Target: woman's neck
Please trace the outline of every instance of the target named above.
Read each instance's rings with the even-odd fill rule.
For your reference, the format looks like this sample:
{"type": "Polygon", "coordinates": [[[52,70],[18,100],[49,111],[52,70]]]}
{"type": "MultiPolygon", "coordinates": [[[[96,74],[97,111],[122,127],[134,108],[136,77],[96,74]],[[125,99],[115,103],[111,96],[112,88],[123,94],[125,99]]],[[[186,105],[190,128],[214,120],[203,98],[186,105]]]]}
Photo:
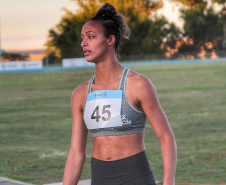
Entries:
{"type": "Polygon", "coordinates": [[[107,60],[103,62],[97,63],[95,64],[96,72],[95,81],[99,83],[105,84],[105,85],[110,83],[116,80],[121,77],[124,67],[121,65],[117,59],[116,57],[115,59],[111,60],[107,60]]]}

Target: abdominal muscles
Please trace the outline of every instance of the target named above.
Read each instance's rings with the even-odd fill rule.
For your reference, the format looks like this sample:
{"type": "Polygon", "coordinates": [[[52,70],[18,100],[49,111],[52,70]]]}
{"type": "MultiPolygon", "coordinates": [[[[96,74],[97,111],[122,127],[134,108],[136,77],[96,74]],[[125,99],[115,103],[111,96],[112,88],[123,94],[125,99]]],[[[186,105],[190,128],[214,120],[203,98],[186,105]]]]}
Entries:
{"type": "Polygon", "coordinates": [[[132,134],[130,135],[125,135],[109,136],[93,137],[93,148],[92,157],[93,157],[100,160],[107,161],[112,161],[122,159],[136,154],[141,152],[145,150],[144,143],[144,135],[142,134],[132,134]]]}

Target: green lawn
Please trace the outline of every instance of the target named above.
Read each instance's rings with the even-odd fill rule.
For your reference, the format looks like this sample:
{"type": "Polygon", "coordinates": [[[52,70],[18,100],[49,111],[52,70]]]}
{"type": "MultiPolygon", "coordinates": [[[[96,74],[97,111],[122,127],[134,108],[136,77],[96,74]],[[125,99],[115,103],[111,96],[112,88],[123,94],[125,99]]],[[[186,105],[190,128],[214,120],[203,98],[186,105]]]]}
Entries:
{"type": "MultiPolygon", "coordinates": [[[[70,109],[70,97],[72,92],[77,85],[90,78],[94,73],[94,69],[81,69],[77,70],[72,70],[52,72],[5,74],[0,74],[0,176],[3,176],[36,184],[52,183],[62,181],[64,168],[70,144],[72,120],[70,109]]],[[[167,115],[175,135],[178,147],[178,165],[177,169],[176,182],[210,183],[208,184],[226,183],[226,177],[225,173],[226,169],[226,124],[226,62],[213,62],[209,63],[174,64],[164,65],[134,66],[129,68],[138,72],[150,78],[154,84],[157,90],[161,104],[167,115]]],[[[145,138],[146,150],[155,176],[157,180],[162,181],[163,173],[160,148],[159,142],[153,132],[149,123],[146,124],[145,138]]],[[[82,175],[82,179],[90,178],[90,162],[92,146],[91,137],[89,137],[87,153],[87,157],[82,175]]]]}

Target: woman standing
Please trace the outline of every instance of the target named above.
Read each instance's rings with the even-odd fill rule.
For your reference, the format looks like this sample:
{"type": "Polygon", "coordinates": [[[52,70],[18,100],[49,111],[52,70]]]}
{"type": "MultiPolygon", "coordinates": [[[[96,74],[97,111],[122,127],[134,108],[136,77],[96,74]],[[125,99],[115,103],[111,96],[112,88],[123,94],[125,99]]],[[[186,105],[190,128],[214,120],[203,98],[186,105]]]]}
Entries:
{"type": "Polygon", "coordinates": [[[164,185],[175,185],[175,176],[177,156],[176,151],[176,143],[171,128],[158,100],[156,91],[153,85],[149,79],[135,72],[123,67],[119,62],[117,56],[122,37],[129,39],[130,30],[122,15],[117,13],[114,7],[110,4],[106,2],[99,10],[94,17],[87,21],[83,27],[81,32],[82,42],[81,44],[86,60],[95,64],[96,74],[89,80],[77,87],[72,94],[71,105],[73,120],[71,146],[65,168],[63,185],[74,185],[78,183],[82,170],[86,154],[86,146],[88,129],[92,133],[93,147],[91,163],[92,174],[91,185],[149,185],[156,183],[145,153],[144,140],[144,130],[147,117],[155,133],[160,141],[161,146],[164,171],[164,185]]]}

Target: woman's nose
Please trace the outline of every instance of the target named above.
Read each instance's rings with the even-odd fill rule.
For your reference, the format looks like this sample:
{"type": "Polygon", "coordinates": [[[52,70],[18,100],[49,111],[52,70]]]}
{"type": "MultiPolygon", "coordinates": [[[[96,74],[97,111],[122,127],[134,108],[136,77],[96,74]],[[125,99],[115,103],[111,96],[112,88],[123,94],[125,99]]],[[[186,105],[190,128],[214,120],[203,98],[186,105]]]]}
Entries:
{"type": "Polygon", "coordinates": [[[81,47],[87,46],[87,43],[85,39],[83,39],[81,43],[81,47]]]}

